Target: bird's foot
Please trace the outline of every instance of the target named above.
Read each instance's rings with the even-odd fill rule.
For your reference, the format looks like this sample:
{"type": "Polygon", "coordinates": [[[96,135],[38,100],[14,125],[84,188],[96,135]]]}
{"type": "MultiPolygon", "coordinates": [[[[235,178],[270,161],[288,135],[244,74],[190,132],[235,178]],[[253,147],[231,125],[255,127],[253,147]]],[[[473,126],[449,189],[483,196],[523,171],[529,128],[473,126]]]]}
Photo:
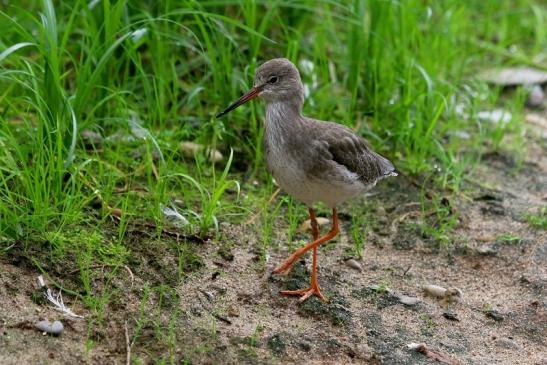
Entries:
{"type": "Polygon", "coordinates": [[[274,274],[283,275],[287,275],[292,269],[292,267],[296,261],[301,257],[295,253],[297,252],[295,252],[287,259],[277,267],[275,269],[273,272],[274,274]]]}
{"type": "Polygon", "coordinates": [[[316,282],[315,284],[311,283],[313,284],[308,288],[297,290],[285,290],[280,292],[281,294],[291,296],[302,296],[299,298],[299,302],[303,302],[309,298],[310,296],[315,295],[319,297],[322,301],[327,302],[327,300],[325,296],[321,293],[319,286],[316,282]]]}
{"type": "Polygon", "coordinates": [[[291,270],[294,263],[291,256],[290,258],[286,260],[276,268],[273,271],[274,274],[287,275],[291,270]]]}

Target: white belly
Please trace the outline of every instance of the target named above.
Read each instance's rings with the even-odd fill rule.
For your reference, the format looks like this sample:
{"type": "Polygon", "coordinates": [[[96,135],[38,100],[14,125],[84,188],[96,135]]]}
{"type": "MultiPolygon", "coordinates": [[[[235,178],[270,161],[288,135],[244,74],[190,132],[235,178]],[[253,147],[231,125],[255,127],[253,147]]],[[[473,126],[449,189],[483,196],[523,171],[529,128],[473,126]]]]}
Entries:
{"type": "Polygon", "coordinates": [[[298,147],[297,143],[308,143],[303,135],[295,138],[291,133],[306,133],[292,125],[292,123],[302,123],[300,112],[296,112],[287,103],[278,103],[270,101],[267,105],[264,144],[267,163],[270,171],[282,189],[287,193],[311,207],[314,202],[321,201],[332,207],[343,201],[347,200],[367,189],[360,181],[356,174],[347,170],[344,166],[337,165],[333,160],[331,166],[326,167],[327,171],[315,173],[311,176],[306,173],[306,160],[313,157],[304,155],[306,150],[298,147]]]}
{"type": "Polygon", "coordinates": [[[357,176],[353,179],[348,179],[343,183],[334,179],[330,179],[327,172],[322,178],[312,178],[306,174],[303,168],[294,160],[288,157],[284,151],[275,148],[271,148],[266,156],[269,168],[276,181],[285,192],[297,199],[303,202],[310,207],[316,202],[320,201],[326,204],[330,207],[334,207],[340,203],[353,197],[367,189],[358,181],[357,176]]]}

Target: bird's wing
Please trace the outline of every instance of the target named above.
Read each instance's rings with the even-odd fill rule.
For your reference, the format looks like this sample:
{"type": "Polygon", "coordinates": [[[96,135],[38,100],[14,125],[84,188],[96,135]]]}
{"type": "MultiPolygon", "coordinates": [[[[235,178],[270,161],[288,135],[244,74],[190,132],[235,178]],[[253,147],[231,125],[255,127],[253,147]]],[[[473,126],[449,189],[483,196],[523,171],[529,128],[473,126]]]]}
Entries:
{"type": "MultiPolygon", "coordinates": [[[[316,122],[316,136],[314,144],[315,151],[323,157],[343,166],[349,171],[358,175],[360,180],[367,185],[375,182],[385,177],[395,174],[395,168],[389,160],[375,152],[369,147],[364,139],[354,134],[352,130],[342,125],[330,122],[316,122]]],[[[322,166],[315,166],[319,170],[322,166]]]]}

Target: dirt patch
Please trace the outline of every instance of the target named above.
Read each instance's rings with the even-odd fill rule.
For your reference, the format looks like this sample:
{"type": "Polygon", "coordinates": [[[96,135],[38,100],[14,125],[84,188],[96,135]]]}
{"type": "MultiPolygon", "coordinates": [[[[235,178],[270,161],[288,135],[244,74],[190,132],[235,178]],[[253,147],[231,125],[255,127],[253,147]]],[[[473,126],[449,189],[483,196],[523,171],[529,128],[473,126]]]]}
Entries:
{"type": "MultiPolygon", "coordinates": [[[[78,268],[76,264],[61,266],[37,252],[24,251],[22,242],[0,257],[0,364],[38,363],[84,363],[117,364],[125,362],[127,349],[126,326],[133,359],[143,362],[275,364],[280,363],[346,363],[401,364],[434,363],[422,354],[407,348],[409,343],[425,343],[428,347],[467,364],[543,364],[547,360],[545,334],[547,330],[547,242],[545,231],[530,224],[530,214],[535,214],[544,206],[547,187],[547,156],[544,144],[532,142],[527,149],[532,160],[526,160],[519,171],[510,157],[495,153],[487,157],[473,180],[465,183],[460,196],[439,202],[446,215],[422,209],[419,188],[405,177],[387,181],[362,201],[340,209],[343,231],[335,243],[321,249],[319,256],[319,279],[328,304],[313,298],[304,303],[278,295],[280,290],[302,288],[309,284],[309,257],[297,264],[287,277],[271,276],[272,269],[289,254],[287,249],[268,249],[263,259],[259,258],[260,235],[248,226],[223,224],[220,239],[202,243],[130,233],[127,240],[131,254],[126,265],[132,275],[122,268],[97,267],[91,287],[99,294],[107,283],[112,289],[92,305],[68,294],[64,296],[65,304],[88,318],[81,320],[63,318],[43,301],[35,300],[35,279],[39,272],[31,257],[59,284],[83,296],[81,278],[71,273],[78,268]],[[345,265],[343,259],[352,248],[352,216],[356,214],[368,214],[368,234],[361,272],[345,265]],[[425,283],[458,288],[463,294],[460,300],[453,302],[426,296],[421,288],[425,283]],[[33,328],[38,319],[60,319],[64,322],[65,330],[60,337],[45,336],[33,328]],[[425,229],[453,218],[455,228],[445,236],[425,229]],[[397,299],[401,294],[419,299],[416,305],[404,305],[397,299]]],[[[284,243],[286,226],[281,220],[276,226],[274,241],[284,243]]]]}

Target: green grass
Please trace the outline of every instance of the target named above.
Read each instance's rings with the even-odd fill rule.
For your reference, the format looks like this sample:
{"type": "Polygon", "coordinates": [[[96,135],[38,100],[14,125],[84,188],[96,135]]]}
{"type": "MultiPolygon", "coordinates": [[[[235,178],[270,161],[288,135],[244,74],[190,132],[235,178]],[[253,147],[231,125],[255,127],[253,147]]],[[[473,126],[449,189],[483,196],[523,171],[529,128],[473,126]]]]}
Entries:
{"type": "Polygon", "coordinates": [[[371,221],[371,210],[370,204],[364,204],[364,208],[363,206],[359,207],[362,209],[356,209],[354,206],[352,210],[351,221],[351,229],[349,233],[353,244],[351,248],[347,250],[346,254],[351,257],[355,257],[361,259],[363,258],[363,251],[366,245],[368,229],[370,229],[371,221]]]}
{"type": "MultiPolygon", "coordinates": [[[[287,211],[288,245],[306,212],[300,204],[283,197],[266,204],[274,188],[265,170],[262,152],[263,106],[255,101],[217,121],[214,115],[251,85],[255,69],[266,59],[286,56],[298,65],[309,93],[304,112],[314,117],[346,124],[367,138],[375,149],[391,158],[399,170],[457,194],[465,177],[471,175],[485,152],[509,149],[522,153],[525,145],[519,137],[524,91],[504,104],[513,117],[507,125],[479,122],[476,113],[496,107],[501,91],[474,79],[481,69],[504,65],[530,65],[546,69],[535,57],[547,48],[547,8],[542,0],[451,0],[424,2],[420,0],[322,1],[187,0],[154,2],[136,1],[10,1],[0,11],[0,169],[0,252],[7,252],[21,241],[26,249],[43,250],[55,258],[73,257],[79,269],[82,298],[100,322],[103,307],[111,301],[110,277],[103,278],[102,289],[94,288],[94,265],[108,265],[114,276],[133,254],[128,231],[135,223],[149,222],[158,239],[168,227],[162,208],[174,206],[190,223],[180,230],[187,235],[215,236],[221,221],[241,222],[258,210],[265,212],[258,219],[263,238],[261,253],[271,246],[275,219],[287,211]],[[216,164],[210,163],[206,150],[188,158],[179,150],[180,141],[194,141],[221,151],[227,158],[216,164]],[[83,131],[101,135],[93,144],[83,131]],[[468,138],[456,137],[456,133],[468,133],[468,138]]],[[[445,243],[456,218],[435,199],[428,204],[439,209],[428,233],[445,243]]],[[[355,217],[352,233],[354,255],[360,257],[367,231],[366,221],[355,217]]],[[[184,246],[178,253],[178,277],[184,278],[186,256],[194,254],[184,246]]],[[[172,352],[174,339],[169,322],[162,324],[166,337],[161,339],[172,352]]],[[[545,227],[544,211],[526,218],[536,227],[545,227]]],[[[163,361],[173,362],[173,353],[167,353],[163,361]]]]}
{"type": "Polygon", "coordinates": [[[496,237],[496,241],[497,241],[504,244],[511,245],[517,245],[521,243],[522,243],[523,239],[519,236],[512,233],[502,233],[496,237]]]}
{"type": "Polygon", "coordinates": [[[453,197],[443,197],[433,196],[429,201],[423,198],[421,203],[422,209],[423,223],[419,224],[419,229],[423,237],[426,238],[433,239],[434,245],[438,247],[445,246],[449,246],[454,240],[451,234],[452,229],[456,226],[458,220],[459,214],[455,208],[451,205],[454,200],[453,197]]]}
{"type": "Polygon", "coordinates": [[[536,212],[526,214],[525,217],[526,221],[532,226],[538,229],[547,230],[547,207],[545,206],[544,206],[536,212]]]}
{"type": "MultiPolygon", "coordinates": [[[[272,2],[267,5],[256,1],[169,1],[154,5],[136,2],[100,2],[89,8],[85,1],[54,3],[43,0],[9,5],[0,15],[0,22],[7,30],[1,37],[0,83],[3,87],[0,138],[3,148],[0,180],[2,225],[0,233],[16,239],[81,221],[83,208],[100,195],[104,206],[122,208],[129,220],[136,211],[162,225],[161,205],[181,197],[203,233],[219,224],[215,213],[230,205],[222,195],[230,179],[223,170],[220,184],[210,182],[212,165],[203,158],[190,161],[181,157],[177,142],[192,139],[226,152],[235,147],[237,160],[248,162],[242,171],[261,180],[265,178],[261,149],[263,111],[258,102],[236,111],[227,121],[215,120],[212,115],[250,85],[254,70],[262,60],[283,55],[300,64],[310,94],[305,109],[308,114],[358,127],[376,149],[392,158],[399,169],[411,174],[432,175],[444,186],[458,190],[462,178],[478,160],[485,140],[494,150],[501,148],[508,127],[514,129],[517,121],[504,126],[477,125],[472,115],[495,104],[499,93],[472,79],[474,74],[488,62],[488,66],[526,62],[533,65],[533,56],[547,45],[546,33],[540,25],[546,14],[545,7],[534,1],[434,2],[425,7],[421,1],[319,2],[272,2]],[[81,132],[90,129],[107,137],[100,147],[85,148],[81,132]],[[134,199],[130,190],[138,183],[149,192],[145,199],[134,199]],[[466,142],[449,137],[452,131],[469,131],[474,137],[466,142]],[[140,161],[131,158],[131,151],[145,145],[140,161]],[[115,194],[116,188],[129,184],[129,193],[115,194]],[[462,108],[471,116],[465,121],[455,109],[462,108]],[[517,45],[517,50],[509,54],[500,51],[517,45]],[[465,144],[476,149],[464,155],[465,144]],[[154,150],[161,156],[154,162],[154,150]]],[[[523,98],[517,98],[511,111],[517,120],[523,98]]],[[[121,241],[125,232],[123,220],[119,233],[121,241]]]]}

